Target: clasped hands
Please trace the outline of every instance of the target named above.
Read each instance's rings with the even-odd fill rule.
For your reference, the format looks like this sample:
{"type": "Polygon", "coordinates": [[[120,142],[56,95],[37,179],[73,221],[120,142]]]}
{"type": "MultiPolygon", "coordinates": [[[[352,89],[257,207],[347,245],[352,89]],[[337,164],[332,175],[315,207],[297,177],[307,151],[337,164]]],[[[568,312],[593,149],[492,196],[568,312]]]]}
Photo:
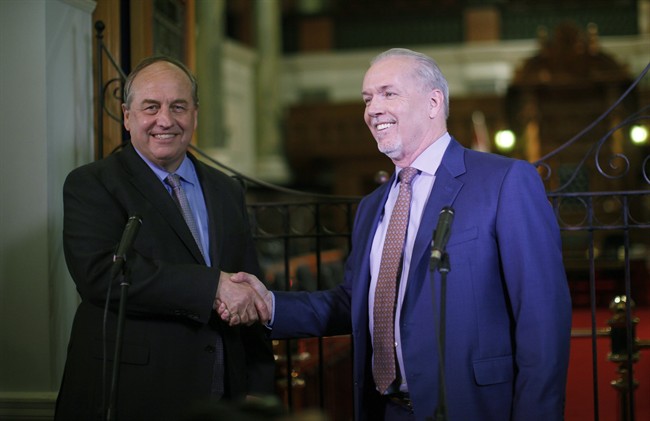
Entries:
{"type": "Polygon", "coordinates": [[[251,325],[259,320],[263,323],[267,323],[271,319],[272,307],[272,298],[271,294],[256,276],[243,272],[233,274],[224,272],[221,272],[216,296],[213,305],[213,309],[218,313],[222,320],[228,322],[230,326],[234,326],[242,324],[247,325],[251,325]]]}

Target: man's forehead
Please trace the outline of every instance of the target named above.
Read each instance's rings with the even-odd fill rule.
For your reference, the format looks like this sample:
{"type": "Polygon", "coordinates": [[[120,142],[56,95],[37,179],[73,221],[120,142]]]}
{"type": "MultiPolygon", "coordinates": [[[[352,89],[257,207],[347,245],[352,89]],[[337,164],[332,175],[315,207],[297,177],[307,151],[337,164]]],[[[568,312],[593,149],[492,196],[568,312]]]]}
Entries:
{"type": "Polygon", "coordinates": [[[372,84],[364,82],[362,91],[362,95],[366,95],[375,92],[383,92],[392,90],[397,88],[397,86],[391,83],[372,84]]]}
{"type": "Polygon", "coordinates": [[[164,70],[158,71],[146,72],[147,68],[141,71],[134,79],[131,88],[133,94],[148,92],[152,93],[155,92],[167,93],[174,92],[174,96],[185,99],[191,98],[192,87],[191,82],[181,70],[177,72],[164,70]]]}
{"type": "Polygon", "coordinates": [[[142,69],[133,79],[133,85],[144,84],[160,84],[172,82],[186,85],[191,88],[191,82],[183,70],[171,63],[167,62],[156,62],[142,69]]]}
{"type": "Polygon", "coordinates": [[[405,68],[398,66],[382,66],[380,62],[374,65],[367,71],[363,81],[363,89],[385,89],[391,86],[398,84],[400,79],[404,73],[405,68]]]}

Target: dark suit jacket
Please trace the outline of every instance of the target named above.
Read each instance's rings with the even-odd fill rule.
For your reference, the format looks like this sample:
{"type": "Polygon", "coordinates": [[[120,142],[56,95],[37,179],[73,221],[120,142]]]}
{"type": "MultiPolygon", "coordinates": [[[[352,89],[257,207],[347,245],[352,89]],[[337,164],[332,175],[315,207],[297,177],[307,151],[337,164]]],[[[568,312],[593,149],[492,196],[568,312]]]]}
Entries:
{"type": "MultiPolygon", "coordinates": [[[[438,399],[438,363],[436,323],[440,294],[440,273],[434,275],[436,303],[434,311],[429,267],[431,241],[440,210],[445,206],[453,206],[455,215],[447,248],[451,268],[447,280],[445,372],[446,376],[448,419],[468,421],[545,421],[562,419],[569,351],[571,304],[563,263],[558,225],[537,171],[528,163],[465,149],[452,139],[442,161],[416,237],[401,318],[401,341],[407,381],[417,420],[424,420],[433,415],[438,399]]],[[[356,215],[351,253],[347,261],[344,283],[334,290],[312,293],[276,293],[276,308],[272,336],[277,337],[332,335],[351,332],[353,336],[354,360],[355,420],[380,420],[373,412],[379,407],[370,365],[372,352],[368,328],[369,255],[372,241],[392,180],[362,200],[356,215]]]]}
{"type": "Polygon", "coordinates": [[[102,385],[109,391],[116,329],[116,316],[121,289],[117,278],[111,281],[112,259],[129,215],[139,214],[143,222],[125,264],[127,280],[131,283],[128,294],[119,387],[117,416],[119,420],[179,420],[192,402],[207,400],[210,396],[217,339],[222,335],[225,351],[225,398],[238,399],[248,394],[273,394],[274,364],[272,351],[261,326],[231,328],[220,322],[212,309],[220,272],[246,271],[261,275],[251,235],[241,186],[233,179],[193,158],[207,206],[212,267],[207,266],[181,214],[164,186],[129,144],[121,152],[71,171],[64,185],[64,250],[68,267],[81,298],[73,324],[64,376],[57,404],[56,419],[96,420],[102,403],[102,385]],[[107,332],[108,371],[102,373],[102,330],[103,310],[109,286],[110,297],[107,332]]]}

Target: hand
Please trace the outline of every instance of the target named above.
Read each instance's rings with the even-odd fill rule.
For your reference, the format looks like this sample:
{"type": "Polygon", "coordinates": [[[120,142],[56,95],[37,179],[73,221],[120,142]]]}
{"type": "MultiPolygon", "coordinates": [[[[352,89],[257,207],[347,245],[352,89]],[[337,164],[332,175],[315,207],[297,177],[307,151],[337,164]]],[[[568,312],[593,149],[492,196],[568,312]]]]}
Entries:
{"type": "MultiPolygon", "coordinates": [[[[272,295],[266,288],[262,282],[254,275],[243,272],[240,272],[229,277],[230,281],[239,285],[245,285],[253,290],[261,300],[261,302],[255,301],[255,306],[257,311],[257,315],[260,321],[267,323],[271,318],[273,306],[272,295]]],[[[224,320],[227,320],[228,314],[231,306],[222,302],[218,304],[217,311],[224,320]]],[[[232,321],[232,316],[229,320],[230,326],[238,324],[237,320],[232,321]]]]}
{"type": "MultiPolygon", "coordinates": [[[[250,325],[259,320],[267,321],[270,317],[267,305],[260,295],[246,282],[231,282],[232,274],[221,272],[215,300],[213,307],[219,314],[221,318],[232,326],[241,324],[250,325]]],[[[248,275],[250,276],[256,279],[253,275],[248,275]]]]}

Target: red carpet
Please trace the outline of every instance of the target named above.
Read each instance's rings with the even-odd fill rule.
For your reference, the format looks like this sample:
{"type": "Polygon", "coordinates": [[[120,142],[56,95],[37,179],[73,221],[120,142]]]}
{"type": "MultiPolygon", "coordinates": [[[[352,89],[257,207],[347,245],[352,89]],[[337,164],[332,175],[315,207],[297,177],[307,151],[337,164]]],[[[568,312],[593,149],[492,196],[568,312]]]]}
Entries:
{"type": "MultiPolygon", "coordinates": [[[[594,400],[592,342],[590,337],[572,339],[568,382],[567,391],[566,421],[616,421],[623,420],[620,415],[619,396],[618,391],[611,386],[610,382],[618,378],[616,363],[608,361],[607,356],[611,348],[609,337],[601,337],[597,338],[598,412],[598,419],[594,406],[594,400]]],[[[639,360],[634,366],[634,376],[638,383],[634,396],[635,404],[635,421],[650,421],[650,349],[640,351],[639,360]]],[[[634,315],[640,319],[636,329],[637,338],[644,340],[650,339],[650,307],[634,310],[634,315]]],[[[591,315],[589,309],[574,309],[573,316],[573,329],[591,329],[591,315]]],[[[599,309],[596,316],[596,328],[605,328],[612,315],[609,309],[599,309]]]]}

